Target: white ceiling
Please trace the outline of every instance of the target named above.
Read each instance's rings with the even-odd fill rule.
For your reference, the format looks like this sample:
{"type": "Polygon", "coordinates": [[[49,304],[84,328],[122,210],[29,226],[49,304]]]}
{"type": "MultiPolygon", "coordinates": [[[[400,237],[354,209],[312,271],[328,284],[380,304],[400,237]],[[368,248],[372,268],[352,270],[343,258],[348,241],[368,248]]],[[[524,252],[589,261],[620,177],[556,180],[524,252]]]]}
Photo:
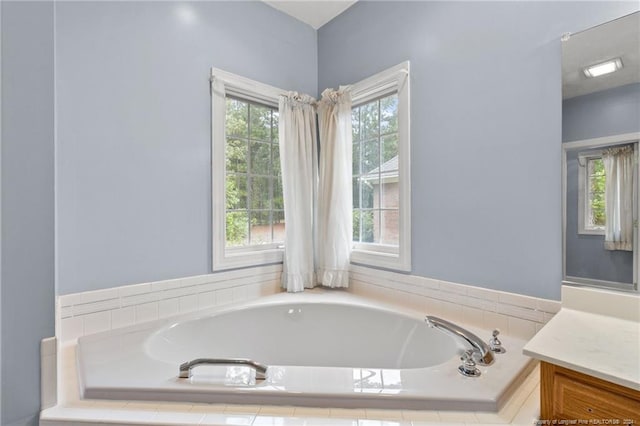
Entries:
{"type": "Polygon", "coordinates": [[[572,35],[563,43],[562,60],[563,88],[563,98],[566,99],[632,83],[640,82],[640,11],[572,35]],[[622,58],[623,68],[613,73],[593,78],[587,78],[582,71],[585,67],[616,58],[622,58]]]}
{"type": "Polygon", "coordinates": [[[267,4],[311,26],[315,29],[318,29],[353,5],[358,0],[266,0],[262,0],[267,4]]]}

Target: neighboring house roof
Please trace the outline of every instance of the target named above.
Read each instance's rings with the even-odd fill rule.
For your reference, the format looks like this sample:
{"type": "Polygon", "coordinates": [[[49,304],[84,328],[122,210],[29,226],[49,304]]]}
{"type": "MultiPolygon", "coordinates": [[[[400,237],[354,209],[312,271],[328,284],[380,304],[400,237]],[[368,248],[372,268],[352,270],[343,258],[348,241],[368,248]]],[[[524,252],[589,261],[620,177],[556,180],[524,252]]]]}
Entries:
{"type": "Polygon", "coordinates": [[[374,169],[365,175],[361,176],[361,180],[368,181],[377,180],[379,175],[382,181],[397,181],[398,175],[398,156],[395,156],[380,166],[374,169]]]}

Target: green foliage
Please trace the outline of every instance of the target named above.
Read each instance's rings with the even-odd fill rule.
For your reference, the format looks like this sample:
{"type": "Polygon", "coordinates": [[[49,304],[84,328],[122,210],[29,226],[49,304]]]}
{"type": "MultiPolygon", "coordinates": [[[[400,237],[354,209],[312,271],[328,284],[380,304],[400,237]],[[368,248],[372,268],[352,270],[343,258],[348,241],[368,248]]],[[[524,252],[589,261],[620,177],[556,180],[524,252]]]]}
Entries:
{"type": "Polygon", "coordinates": [[[226,98],[226,133],[227,137],[231,136],[235,136],[243,138],[248,138],[248,109],[249,107],[247,103],[231,98],[226,98]]]}
{"type": "Polygon", "coordinates": [[[361,138],[364,140],[379,137],[379,101],[375,101],[370,103],[360,106],[360,126],[361,138]]]}
{"type": "Polygon", "coordinates": [[[250,106],[250,138],[253,140],[257,140],[270,142],[271,138],[271,129],[272,125],[271,118],[271,108],[252,104],[250,106]]]}
{"type": "MultiPolygon", "coordinates": [[[[278,113],[271,108],[227,97],[226,108],[226,142],[225,153],[226,179],[225,183],[226,193],[226,238],[228,246],[236,246],[255,242],[248,242],[249,227],[269,225],[271,221],[270,209],[283,210],[282,184],[280,174],[278,143],[278,113]]],[[[284,214],[280,211],[273,214],[274,222],[279,223],[284,222],[284,214]]]]}
{"type": "Polygon", "coordinates": [[[227,212],[226,217],[226,240],[228,246],[239,246],[244,244],[247,240],[248,232],[246,213],[240,212],[227,212]]]}
{"type": "Polygon", "coordinates": [[[228,138],[226,142],[225,154],[226,168],[227,173],[247,173],[247,142],[244,140],[228,138]]]}
{"type": "Polygon", "coordinates": [[[592,217],[591,218],[591,224],[595,226],[605,226],[606,222],[605,203],[605,189],[606,179],[603,162],[601,158],[597,159],[589,160],[590,186],[590,201],[592,217]]]}
{"type": "Polygon", "coordinates": [[[397,133],[398,129],[398,98],[396,94],[380,99],[379,103],[380,111],[380,135],[384,135],[392,133],[397,133]]]}
{"type": "MultiPolygon", "coordinates": [[[[241,245],[246,241],[248,234],[248,224],[246,212],[228,211],[226,214],[226,240],[228,245],[233,246],[241,245]]],[[[239,202],[239,196],[235,180],[227,177],[225,184],[226,184],[226,197],[227,209],[230,206],[236,206],[239,202]]]]}
{"type": "Polygon", "coordinates": [[[357,209],[353,211],[353,241],[358,242],[374,242],[373,212],[374,211],[357,209]]]}
{"type": "Polygon", "coordinates": [[[382,157],[381,160],[381,164],[385,163],[393,158],[398,156],[398,138],[397,134],[392,134],[382,138],[382,148],[381,153],[382,157]]]}

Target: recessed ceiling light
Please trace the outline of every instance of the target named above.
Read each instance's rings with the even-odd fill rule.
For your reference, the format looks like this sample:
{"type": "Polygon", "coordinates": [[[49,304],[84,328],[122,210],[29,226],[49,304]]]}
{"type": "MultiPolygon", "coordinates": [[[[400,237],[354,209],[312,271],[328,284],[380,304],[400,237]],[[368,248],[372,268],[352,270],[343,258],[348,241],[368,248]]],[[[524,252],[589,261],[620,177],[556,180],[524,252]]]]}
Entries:
{"type": "Polygon", "coordinates": [[[623,67],[622,62],[620,58],[616,58],[611,60],[590,66],[584,69],[584,74],[588,77],[596,77],[607,74],[617,71],[623,67]]]}

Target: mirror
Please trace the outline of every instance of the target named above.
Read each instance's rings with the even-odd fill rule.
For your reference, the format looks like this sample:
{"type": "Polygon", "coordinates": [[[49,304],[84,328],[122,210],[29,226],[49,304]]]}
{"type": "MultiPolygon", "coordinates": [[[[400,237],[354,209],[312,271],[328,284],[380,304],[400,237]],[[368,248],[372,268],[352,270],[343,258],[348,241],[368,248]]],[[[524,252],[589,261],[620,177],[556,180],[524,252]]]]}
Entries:
{"type": "Polygon", "coordinates": [[[638,197],[638,141],[640,137],[640,11],[581,32],[563,36],[562,48],[563,104],[563,277],[564,283],[586,285],[637,291],[639,271],[638,197]]]}

